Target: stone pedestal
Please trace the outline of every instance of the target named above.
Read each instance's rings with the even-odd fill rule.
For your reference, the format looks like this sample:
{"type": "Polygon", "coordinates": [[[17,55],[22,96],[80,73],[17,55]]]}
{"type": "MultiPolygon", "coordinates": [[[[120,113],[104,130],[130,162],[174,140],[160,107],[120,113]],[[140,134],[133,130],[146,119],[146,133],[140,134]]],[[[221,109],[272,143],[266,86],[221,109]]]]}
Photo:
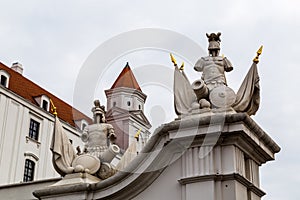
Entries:
{"type": "Polygon", "coordinates": [[[67,174],[63,179],[56,183],[50,186],[50,187],[57,186],[67,185],[74,184],[86,183],[89,184],[96,183],[100,181],[100,179],[87,173],[75,173],[73,174],[67,174]]]}
{"type": "MultiPolygon", "coordinates": [[[[247,124],[243,121],[231,123],[227,123],[224,116],[224,120],[222,120],[222,115],[216,115],[211,118],[212,123],[203,127],[199,126],[195,137],[194,138],[195,129],[185,128],[174,132],[174,138],[182,138],[194,137],[193,141],[182,157],[182,176],[178,181],[183,186],[183,200],[192,200],[200,198],[207,200],[259,200],[266,193],[260,189],[259,172],[259,168],[262,164],[274,159],[274,153],[278,152],[280,149],[271,139],[266,133],[261,130],[251,118],[246,118],[247,124]]],[[[239,116],[237,114],[231,116],[239,116]]]]}
{"type": "MultiPolygon", "coordinates": [[[[71,199],[69,200],[82,199],[88,199],[88,192],[90,185],[96,183],[100,182],[100,179],[96,177],[86,173],[76,173],[72,174],[67,174],[62,180],[39,191],[38,195],[41,195],[40,199],[47,200],[66,200],[71,199]]],[[[34,194],[36,196],[35,191],[34,194]]]]}
{"type": "Polygon", "coordinates": [[[260,189],[259,172],[259,167],[268,161],[275,159],[275,153],[279,152],[280,148],[247,114],[239,113],[213,113],[209,115],[205,113],[192,115],[163,125],[155,131],[152,137],[142,151],[124,170],[105,180],[97,183],[80,182],[67,184],[61,184],[35,191],[35,196],[41,199],[99,199],[122,200],[128,199],[141,200],[165,199],[180,200],[260,200],[266,193],[260,189]]]}

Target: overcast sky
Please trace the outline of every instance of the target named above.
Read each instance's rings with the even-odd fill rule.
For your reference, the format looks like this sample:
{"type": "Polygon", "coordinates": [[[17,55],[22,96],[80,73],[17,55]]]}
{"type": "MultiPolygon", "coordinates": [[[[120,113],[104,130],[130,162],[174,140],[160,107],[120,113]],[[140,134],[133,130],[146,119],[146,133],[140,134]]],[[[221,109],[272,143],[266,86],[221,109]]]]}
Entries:
{"type": "MultiPolygon", "coordinates": [[[[69,103],[73,105],[75,86],[79,73],[91,54],[100,46],[107,41],[122,33],[138,29],[148,28],[165,29],[183,35],[203,47],[204,51],[199,51],[199,57],[204,56],[207,46],[206,32],[222,32],[221,40],[222,52],[234,64],[234,70],[226,75],[230,85],[236,92],[250,65],[257,49],[262,43],[264,47],[259,66],[261,93],[261,106],[254,119],[283,149],[276,157],[276,161],[267,163],[261,170],[261,182],[262,188],[267,194],[264,199],[280,200],[285,199],[299,199],[300,170],[300,152],[298,144],[300,140],[299,105],[300,65],[299,67],[300,0],[280,0],[267,1],[249,0],[209,1],[189,0],[177,2],[169,0],[163,1],[154,0],[150,1],[135,0],[111,1],[89,0],[52,1],[48,0],[30,0],[22,1],[12,0],[6,1],[0,0],[0,61],[9,66],[16,60],[24,65],[24,75],[33,81],[69,103]]],[[[94,96],[105,102],[103,90],[109,88],[128,60],[132,68],[139,74],[138,70],[154,64],[168,66],[169,58],[166,50],[152,49],[141,49],[116,58],[108,65],[103,66],[100,59],[98,66],[104,69],[111,76],[100,76],[97,85],[90,86],[96,88],[94,96]]],[[[150,115],[159,111],[165,114],[158,120],[168,122],[175,117],[173,109],[173,100],[164,98],[165,102],[160,106],[158,98],[163,92],[171,98],[169,87],[159,87],[153,83],[148,82],[141,85],[143,91],[149,95],[146,105],[146,113],[155,126],[159,123],[150,115]]],[[[191,68],[197,60],[185,60],[185,55],[178,54],[178,61],[187,61],[186,68],[187,74],[191,81],[201,76],[191,68]]],[[[143,83],[143,78],[140,74],[138,81],[143,83]]],[[[93,103],[89,105],[83,105],[90,109],[93,103]]],[[[133,37],[128,43],[135,41],[133,37]]],[[[172,66],[170,62],[170,71],[172,66]]]]}

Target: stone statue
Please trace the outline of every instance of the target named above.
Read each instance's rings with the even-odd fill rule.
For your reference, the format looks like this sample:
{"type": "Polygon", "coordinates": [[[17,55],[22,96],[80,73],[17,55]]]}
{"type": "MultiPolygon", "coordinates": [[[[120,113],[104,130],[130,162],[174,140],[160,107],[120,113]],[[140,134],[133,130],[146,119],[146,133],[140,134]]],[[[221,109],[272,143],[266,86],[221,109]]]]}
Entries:
{"type": "Polygon", "coordinates": [[[116,155],[120,153],[120,148],[113,142],[117,139],[112,125],[106,123],[104,114],[105,114],[104,106],[100,106],[99,100],[94,101],[95,106],[92,110],[94,117],[94,123],[86,127],[81,137],[83,142],[85,142],[85,148],[82,153],[78,147],[78,151],[77,155],[63,130],[62,126],[56,116],[55,129],[53,136],[52,143],[50,148],[53,153],[53,165],[57,172],[63,176],[74,173],[87,173],[98,177],[102,180],[108,178],[116,173],[114,166],[110,164],[116,155]]]}
{"type": "Polygon", "coordinates": [[[258,56],[261,54],[261,48],[257,53],[252,65],[240,88],[236,94],[227,84],[225,73],[233,70],[233,67],[230,61],[225,57],[219,56],[220,50],[220,39],[221,33],[212,33],[210,34],[206,34],[209,44],[208,49],[209,55],[205,57],[201,57],[195,64],[194,69],[202,73],[201,79],[194,81],[191,85],[187,77],[184,72],[179,70],[177,66],[176,61],[171,54],[171,59],[175,66],[174,77],[174,101],[175,111],[178,116],[185,116],[193,113],[197,113],[205,111],[207,112],[211,109],[218,111],[218,109],[229,110],[237,112],[245,112],[252,116],[258,110],[260,97],[259,92],[259,79],[257,71],[258,56]]]}
{"type": "Polygon", "coordinates": [[[100,102],[97,100],[94,102],[95,106],[92,110],[93,114],[94,122],[95,123],[90,125],[85,128],[81,137],[82,141],[85,142],[85,149],[84,151],[91,155],[95,156],[101,159],[102,157],[103,152],[104,152],[108,150],[108,139],[110,144],[114,144],[116,137],[113,126],[111,124],[107,124],[105,118],[104,111],[104,107],[100,107],[100,102]]]}
{"type": "Polygon", "coordinates": [[[109,164],[113,159],[120,151],[119,147],[114,144],[116,139],[116,135],[115,135],[113,126],[111,124],[107,124],[105,119],[105,115],[104,106],[100,106],[99,99],[94,101],[95,106],[92,110],[93,114],[94,122],[95,123],[90,125],[85,128],[81,137],[82,141],[85,142],[85,147],[84,152],[89,155],[96,157],[100,160],[102,164],[98,173],[98,175],[101,179],[105,179],[109,177],[108,174],[110,175],[114,174],[114,170],[113,166],[109,164]]]}
{"type": "Polygon", "coordinates": [[[224,72],[229,72],[233,70],[232,64],[230,62],[226,57],[219,56],[220,48],[220,37],[221,33],[214,33],[210,34],[206,34],[208,38],[209,42],[209,48],[208,46],[209,56],[200,58],[196,63],[194,67],[196,71],[202,72],[202,77],[201,77],[204,81],[209,90],[210,91],[215,88],[219,86],[225,85],[227,86],[226,78],[224,72]]]}

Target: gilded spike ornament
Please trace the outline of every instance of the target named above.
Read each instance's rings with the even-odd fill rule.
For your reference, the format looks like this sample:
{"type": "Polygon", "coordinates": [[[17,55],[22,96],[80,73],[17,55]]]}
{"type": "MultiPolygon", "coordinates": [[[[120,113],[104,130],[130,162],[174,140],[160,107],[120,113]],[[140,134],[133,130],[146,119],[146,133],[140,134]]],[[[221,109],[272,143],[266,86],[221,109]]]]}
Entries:
{"type": "Polygon", "coordinates": [[[256,56],[253,60],[254,63],[255,61],[256,65],[259,61],[259,57],[262,53],[263,45],[261,45],[261,46],[256,53],[258,54],[256,56]]]}
{"type": "Polygon", "coordinates": [[[182,71],[184,70],[184,62],[183,61],[180,68],[178,69],[182,71]]]}
{"type": "Polygon", "coordinates": [[[176,65],[177,67],[177,64],[176,60],[173,55],[174,54],[170,53],[171,60],[175,67],[176,65]]]}

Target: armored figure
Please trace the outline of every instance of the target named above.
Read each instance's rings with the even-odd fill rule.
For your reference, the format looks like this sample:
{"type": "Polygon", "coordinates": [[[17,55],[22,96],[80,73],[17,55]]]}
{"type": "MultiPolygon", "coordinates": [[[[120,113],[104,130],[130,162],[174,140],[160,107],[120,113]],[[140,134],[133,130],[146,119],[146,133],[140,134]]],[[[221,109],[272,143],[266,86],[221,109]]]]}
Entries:
{"type": "Polygon", "coordinates": [[[99,100],[94,101],[95,106],[92,110],[93,113],[94,123],[86,127],[81,137],[82,141],[86,143],[85,144],[84,154],[92,156],[98,158],[100,162],[100,167],[97,173],[97,176],[102,179],[105,179],[111,176],[116,172],[113,166],[110,164],[114,157],[120,152],[120,148],[116,145],[114,143],[116,139],[116,135],[115,135],[113,127],[111,124],[107,124],[105,118],[105,111],[104,106],[100,106],[99,100]]]}
{"type": "Polygon", "coordinates": [[[110,124],[104,123],[106,122],[104,112],[105,114],[104,107],[100,107],[100,103],[97,99],[95,102],[95,106],[92,110],[93,113],[94,123],[86,127],[81,137],[82,141],[85,142],[85,149],[84,151],[88,154],[95,156],[101,160],[103,160],[103,152],[107,151],[108,149],[108,144],[110,145],[114,144],[116,137],[113,126],[110,124]]]}
{"type": "Polygon", "coordinates": [[[196,71],[202,72],[202,78],[195,80],[191,85],[182,69],[178,68],[176,61],[171,54],[171,60],[174,64],[175,68],[174,75],[174,105],[176,114],[180,117],[195,113],[202,113],[212,111],[219,112],[221,111],[246,112],[250,115],[255,114],[259,107],[260,97],[259,77],[258,75],[257,66],[259,56],[262,52],[262,45],[257,52],[257,56],[253,59],[253,63],[237,93],[236,93],[228,86],[226,81],[225,72],[229,72],[233,70],[232,64],[230,62],[225,56],[219,56],[220,50],[220,39],[221,33],[212,33],[210,34],[206,34],[209,44],[208,49],[209,55],[205,57],[201,57],[196,63],[194,67],[196,71]]]}
{"type": "Polygon", "coordinates": [[[210,91],[218,86],[227,85],[225,74],[225,71],[228,72],[233,70],[232,64],[230,62],[226,57],[219,56],[220,46],[220,37],[221,33],[214,33],[210,34],[206,34],[208,38],[209,42],[209,46],[208,48],[209,52],[209,56],[200,58],[196,63],[194,67],[196,71],[202,72],[202,79],[210,91]]]}

